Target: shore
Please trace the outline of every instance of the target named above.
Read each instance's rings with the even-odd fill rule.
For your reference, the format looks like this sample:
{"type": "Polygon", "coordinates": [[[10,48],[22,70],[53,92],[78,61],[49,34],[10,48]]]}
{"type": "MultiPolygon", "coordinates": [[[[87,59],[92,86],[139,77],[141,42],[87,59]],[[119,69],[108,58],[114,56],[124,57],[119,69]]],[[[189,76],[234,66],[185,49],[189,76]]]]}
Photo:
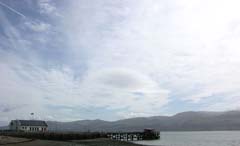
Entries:
{"type": "Polygon", "coordinates": [[[84,146],[142,146],[144,145],[135,144],[130,142],[122,141],[112,140],[104,138],[100,138],[102,139],[96,139],[86,140],[72,141],[75,143],[80,144],[84,146]]]}
{"type": "Polygon", "coordinates": [[[0,136],[0,145],[13,146],[142,146],[144,145],[135,144],[130,142],[118,141],[108,139],[104,138],[97,139],[83,140],[64,141],[60,141],[44,140],[35,140],[31,139],[19,138],[4,136],[0,136]]]}

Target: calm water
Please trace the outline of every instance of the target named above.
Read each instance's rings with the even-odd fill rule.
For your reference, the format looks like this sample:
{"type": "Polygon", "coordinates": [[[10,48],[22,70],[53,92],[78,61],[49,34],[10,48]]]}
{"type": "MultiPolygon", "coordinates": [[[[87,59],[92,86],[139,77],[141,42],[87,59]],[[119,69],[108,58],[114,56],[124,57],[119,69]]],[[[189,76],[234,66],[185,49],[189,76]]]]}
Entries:
{"type": "Polygon", "coordinates": [[[150,145],[154,145],[159,146],[159,145],[164,146],[240,146],[240,131],[215,131],[213,132],[161,132],[161,138],[160,140],[146,141],[139,141],[135,143],[150,145]]]}

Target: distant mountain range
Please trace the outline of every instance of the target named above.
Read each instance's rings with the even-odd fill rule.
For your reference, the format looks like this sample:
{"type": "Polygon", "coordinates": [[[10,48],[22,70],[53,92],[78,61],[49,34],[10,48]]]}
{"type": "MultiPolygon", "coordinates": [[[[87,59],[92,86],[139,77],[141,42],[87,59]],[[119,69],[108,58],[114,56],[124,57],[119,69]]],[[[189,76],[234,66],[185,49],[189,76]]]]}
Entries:
{"type": "Polygon", "coordinates": [[[153,128],[160,131],[197,131],[230,130],[240,130],[240,111],[229,111],[225,112],[187,112],[179,113],[173,116],[165,116],[143,117],[133,118],[115,121],[112,122],[100,120],[85,120],[69,122],[57,122],[49,121],[47,122],[49,126],[49,130],[54,131],[73,131],[77,132],[92,131],[90,132],[97,131],[103,131],[107,132],[112,131],[141,131],[145,128],[153,128]]]}

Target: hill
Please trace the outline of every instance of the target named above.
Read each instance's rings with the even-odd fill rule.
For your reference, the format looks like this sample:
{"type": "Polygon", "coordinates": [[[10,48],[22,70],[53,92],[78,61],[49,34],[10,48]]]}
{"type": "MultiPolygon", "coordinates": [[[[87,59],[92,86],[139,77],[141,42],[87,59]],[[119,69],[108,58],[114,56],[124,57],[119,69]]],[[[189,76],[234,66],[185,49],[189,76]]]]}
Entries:
{"type": "Polygon", "coordinates": [[[133,118],[115,121],[112,122],[100,120],[87,120],[68,122],[59,122],[49,121],[47,122],[49,126],[49,130],[54,131],[77,131],[75,132],[83,131],[81,132],[88,131],[107,131],[105,132],[114,131],[141,131],[145,128],[153,128],[157,130],[164,131],[207,131],[212,130],[210,131],[217,130],[240,130],[240,111],[215,112],[194,112],[190,111],[192,112],[187,112],[179,113],[173,116],[165,116],[143,117],[133,118]]]}

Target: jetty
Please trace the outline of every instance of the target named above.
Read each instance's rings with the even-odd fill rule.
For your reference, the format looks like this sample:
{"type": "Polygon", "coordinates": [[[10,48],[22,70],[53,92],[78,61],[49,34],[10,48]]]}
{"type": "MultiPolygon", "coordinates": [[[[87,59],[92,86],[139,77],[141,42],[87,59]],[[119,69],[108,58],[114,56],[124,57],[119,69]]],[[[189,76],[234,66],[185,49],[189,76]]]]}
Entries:
{"type": "Polygon", "coordinates": [[[113,140],[126,141],[130,141],[147,140],[151,140],[160,139],[160,132],[156,131],[153,129],[144,129],[144,131],[142,132],[119,132],[107,133],[107,137],[113,140]]]}

